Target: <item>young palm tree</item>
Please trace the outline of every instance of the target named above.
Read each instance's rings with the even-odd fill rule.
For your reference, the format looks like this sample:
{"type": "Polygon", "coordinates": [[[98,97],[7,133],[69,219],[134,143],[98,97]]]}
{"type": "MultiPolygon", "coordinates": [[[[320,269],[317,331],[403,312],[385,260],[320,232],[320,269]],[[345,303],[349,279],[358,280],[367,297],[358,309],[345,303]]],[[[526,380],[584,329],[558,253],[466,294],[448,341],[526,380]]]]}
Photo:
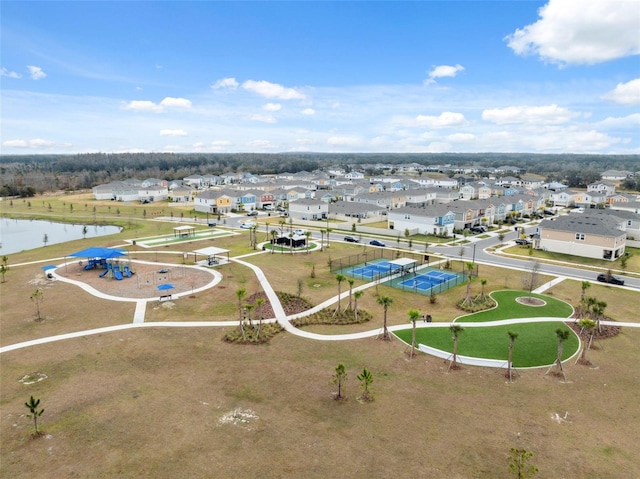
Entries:
{"type": "Polygon", "coordinates": [[[355,282],[353,279],[348,279],[349,289],[349,302],[347,308],[349,310],[353,309],[352,308],[352,300],[353,290],[353,286],[355,282]]]}
{"type": "Polygon", "coordinates": [[[247,318],[249,322],[249,326],[252,326],[252,313],[256,306],[254,305],[256,304],[247,304],[246,303],[245,308],[247,311],[247,318]]]}
{"type": "Polygon", "coordinates": [[[335,314],[340,311],[341,307],[341,284],[346,278],[345,276],[341,274],[337,274],[335,278],[338,284],[338,304],[335,314]]]}
{"type": "Polygon", "coordinates": [[[343,364],[339,364],[335,369],[335,373],[332,380],[330,384],[335,384],[339,387],[337,393],[334,397],[335,400],[340,400],[344,398],[343,393],[342,395],[343,388],[342,386],[344,381],[346,381],[347,377],[345,366],[343,364]]]}
{"type": "Polygon", "coordinates": [[[356,322],[358,319],[358,299],[364,295],[364,291],[360,290],[358,290],[354,292],[354,315],[356,322]]]}
{"type": "Polygon", "coordinates": [[[238,300],[239,321],[240,320],[242,320],[242,314],[243,310],[242,305],[242,301],[246,294],[247,290],[243,288],[235,291],[236,296],[238,300]]]}
{"type": "Polygon", "coordinates": [[[374,400],[370,392],[369,388],[373,381],[373,375],[368,369],[364,368],[362,373],[360,375],[356,375],[361,384],[361,388],[363,392],[361,398],[364,401],[369,401],[374,400]]]}
{"type": "MultiPolygon", "coordinates": [[[[589,364],[589,362],[586,358],[586,353],[588,349],[590,349],[592,342],[596,326],[596,322],[587,318],[585,318],[578,321],[578,325],[579,324],[583,330],[590,332],[589,337],[589,342],[583,341],[582,347],[582,351],[579,360],[584,364],[589,364]]],[[[578,361],[576,359],[576,364],[578,361]]]]}
{"type": "Polygon", "coordinates": [[[509,382],[512,382],[512,364],[514,344],[518,336],[518,333],[510,331],[508,331],[509,340],[508,363],[508,372],[509,382]]]}
{"type": "Polygon", "coordinates": [[[485,289],[486,283],[487,285],[487,279],[481,279],[481,288],[482,286],[481,293],[481,300],[484,301],[486,300],[485,289]]]}
{"type": "Polygon", "coordinates": [[[258,318],[259,323],[257,335],[257,339],[259,339],[261,333],[263,316],[262,309],[262,307],[265,301],[263,298],[258,298],[256,301],[256,314],[258,318]]]}
{"type": "Polygon", "coordinates": [[[385,296],[379,296],[377,299],[377,303],[383,306],[384,317],[383,318],[383,333],[382,340],[390,340],[390,338],[387,327],[387,315],[388,307],[393,304],[393,299],[389,297],[385,296]]]}
{"type": "Polygon", "coordinates": [[[327,242],[326,246],[329,247],[330,247],[330,231],[331,233],[333,229],[328,227],[326,229],[327,238],[327,242]]]}
{"type": "Polygon", "coordinates": [[[592,307],[593,315],[595,316],[597,327],[597,331],[600,332],[601,330],[600,322],[601,320],[604,316],[604,312],[608,304],[604,301],[596,301],[594,305],[592,307]]]}
{"type": "Polygon", "coordinates": [[[276,247],[276,240],[278,236],[278,231],[274,229],[270,232],[272,239],[272,246],[271,244],[272,251],[272,255],[275,251],[276,247]]]}
{"type": "Polygon", "coordinates": [[[305,233],[306,239],[306,244],[307,254],[309,254],[309,250],[311,233],[310,231],[306,231],[305,233]]]}
{"type": "Polygon", "coordinates": [[[38,424],[37,419],[44,413],[44,409],[38,410],[40,403],[40,399],[36,399],[31,395],[29,402],[26,402],[25,405],[29,410],[30,414],[26,415],[27,418],[32,418],[34,422],[34,436],[41,435],[38,428],[38,424]]]}
{"type": "Polygon", "coordinates": [[[449,327],[449,329],[453,336],[453,354],[452,361],[449,365],[449,369],[457,367],[457,354],[459,334],[464,331],[463,327],[457,324],[454,324],[449,327]]]}
{"type": "Polygon", "coordinates": [[[566,329],[558,328],[556,331],[556,335],[558,339],[557,357],[556,360],[549,369],[546,374],[556,365],[559,370],[566,382],[566,375],[565,375],[562,363],[563,348],[563,344],[569,337],[570,331],[566,329]]]}
{"type": "Polygon", "coordinates": [[[409,319],[412,324],[412,341],[410,355],[410,359],[412,359],[414,354],[416,339],[416,322],[420,316],[420,312],[416,309],[410,309],[408,312],[409,319]]]}

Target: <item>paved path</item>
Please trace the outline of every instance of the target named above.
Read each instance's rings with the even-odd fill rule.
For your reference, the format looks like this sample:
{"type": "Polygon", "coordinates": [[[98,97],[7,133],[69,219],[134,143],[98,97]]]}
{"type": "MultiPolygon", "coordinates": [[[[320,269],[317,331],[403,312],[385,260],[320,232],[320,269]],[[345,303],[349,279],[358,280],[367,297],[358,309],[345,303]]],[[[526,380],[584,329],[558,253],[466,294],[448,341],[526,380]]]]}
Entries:
{"type": "MultiPolygon", "coordinates": [[[[55,275],[55,269],[53,275],[60,280],[74,284],[93,295],[109,300],[137,302],[132,323],[69,333],[17,343],[0,348],[0,354],[15,350],[63,340],[130,329],[149,327],[224,327],[239,325],[239,321],[143,322],[147,302],[157,298],[140,299],[115,297],[100,292],[84,283],[55,275]]],[[[275,317],[264,322],[277,322],[287,331],[294,335],[314,340],[327,341],[340,341],[360,339],[377,336],[382,333],[382,328],[356,333],[329,335],[313,333],[299,329],[291,324],[292,319],[310,315],[330,306],[338,301],[337,295],[304,312],[287,316],[276,293],[261,269],[257,266],[236,257],[230,260],[253,270],[272,306],[275,317]]],[[[551,321],[566,322],[569,318],[546,317],[548,318],[522,318],[489,322],[465,323],[465,327],[481,327],[532,322],[546,322],[551,321]]],[[[207,271],[214,275],[212,282],[193,291],[198,292],[214,287],[223,278],[219,272],[205,268],[195,267],[207,271]]],[[[625,327],[640,328],[640,323],[601,321],[601,324],[625,327]]],[[[434,328],[449,327],[452,323],[417,323],[416,328],[434,328]]],[[[561,276],[536,289],[535,292],[542,292],[567,278],[561,276]]],[[[389,331],[397,331],[412,328],[412,323],[389,326],[389,331]]],[[[375,281],[353,289],[353,291],[368,289],[375,286],[375,281]]],[[[348,290],[340,294],[340,299],[345,299],[350,295],[348,290]]],[[[266,253],[259,251],[241,256],[245,257],[266,253]]],[[[193,293],[186,292],[175,295],[177,297],[193,293]]],[[[389,281],[392,276],[382,281],[389,281]]]]}

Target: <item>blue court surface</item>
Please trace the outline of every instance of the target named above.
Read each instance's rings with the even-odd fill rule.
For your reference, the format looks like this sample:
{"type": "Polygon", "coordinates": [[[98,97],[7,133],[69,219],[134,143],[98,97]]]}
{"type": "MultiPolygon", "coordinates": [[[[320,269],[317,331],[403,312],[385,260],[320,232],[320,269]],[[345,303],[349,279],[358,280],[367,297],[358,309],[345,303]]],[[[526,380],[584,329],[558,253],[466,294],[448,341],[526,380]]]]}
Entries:
{"type": "Polygon", "coordinates": [[[383,274],[389,273],[401,268],[400,266],[391,264],[386,261],[383,261],[375,263],[368,263],[364,266],[356,267],[345,273],[356,276],[363,277],[372,278],[378,275],[383,274]]]}
{"type": "Polygon", "coordinates": [[[413,288],[423,290],[428,290],[437,285],[444,283],[448,281],[457,279],[457,275],[450,273],[434,271],[429,271],[429,272],[420,274],[408,279],[402,281],[398,284],[406,288],[413,288]]]}

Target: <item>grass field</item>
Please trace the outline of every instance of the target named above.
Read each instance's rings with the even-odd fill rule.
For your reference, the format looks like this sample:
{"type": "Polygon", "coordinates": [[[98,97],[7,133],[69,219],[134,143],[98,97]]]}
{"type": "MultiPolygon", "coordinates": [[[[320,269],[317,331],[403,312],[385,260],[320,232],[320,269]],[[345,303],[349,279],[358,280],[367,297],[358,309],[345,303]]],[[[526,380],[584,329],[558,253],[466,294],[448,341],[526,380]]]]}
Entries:
{"type": "MultiPolygon", "coordinates": [[[[508,448],[521,447],[534,453],[533,463],[541,470],[535,478],[617,479],[621,476],[640,477],[637,449],[639,419],[637,399],[640,330],[625,328],[617,337],[599,342],[590,354],[593,368],[566,362],[567,383],[536,370],[524,370],[512,385],[493,369],[468,367],[448,374],[446,362],[421,354],[409,362],[402,341],[310,341],[284,332],[260,348],[223,343],[224,327],[133,329],[51,343],[1,354],[0,377],[0,459],[2,477],[165,478],[260,478],[388,477],[508,478],[508,448]],[[24,403],[32,395],[42,400],[44,437],[32,440],[24,403]],[[347,366],[346,402],[332,401],[331,377],[338,362],[347,366]],[[375,402],[361,405],[356,376],[365,367],[372,371],[375,402]],[[29,386],[18,380],[37,371],[48,378],[29,386]]],[[[40,266],[86,246],[85,240],[10,255],[6,283],[0,283],[0,344],[5,345],[33,338],[113,324],[132,323],[133,304],[103,301],[61,281],[48,283],[42,308],[45,322],[33,322],[35,307],[28,297],[43,278],[40,266]]],[[[317,304],[337,294],[336,276],[327,269],[328,259],[349,255],[362,247],[333,242],[330,248],[308,254],[280,255],[252,251],[246,234],[149,249],[127,247],[133,259],[182,263],[182,252],[209,246],[232,249],[232,256],[259,253],[242,259],[260,266],[275,289],[296,295],[302,281],[302,296],[317,304]]],[[[260,290],[254,274],[247,268],[233,262],[218,269],[224,275],[219,287],[174,302],[173,308],[147,308],[146,321],[235,319],[238,311],[235,290],[245,287],[248,295],[260,290]]],[[[388,313],[389,324],[408,324],[407,310],[414,308],[432,315],[435,322],[448,322],[462,314],[455,304],[466,294],[464,285],[438,295],[434,305],[425,297],[381,285],[366,289],[358,305],[374,315],[369,323],[344,327],[310,326],[304,330],[329,334],[375,329],[382,326],[382,308],[376,301],[378,294],[394,299],[388,313]]],[[[145,218],[141,207],[96,203],[81,194],[31,200],[47,218],[69,212],[69,204],[75,201],[74,215],[91,217],[94,204],[97,218],[124,223],[125,231],[102,239],[101,246],[119,246],[127,239],[170,232],[174,225],[149,220],[162,206],[149,207],[145,218]]],[[[595,284],[586,293],[607,302],[606,315],[619,321],[637,321],[638,293],[595,284]]],[[[486,293],[519,285],[524,272],[481,265],[478,279],[472,282],[472,295],[480,294],[479,279],[487,279],[486,293]]],[[[580,282],[566,280],[546,293],[575,304],[580,295],[580,282]]],[[[529,346],[527,326],[517,325],[516,364],[529,346]]],[[[494,349],[507,350],[507,332],[495,329],[494,349]]],[[[460,355],[474,336],[470,326],[460,336],[460,355]]],[[[26,202],[13,208],[28,210],[26,202]]],[[[441,341],[451,343],[450,332],[441,341]]]]}

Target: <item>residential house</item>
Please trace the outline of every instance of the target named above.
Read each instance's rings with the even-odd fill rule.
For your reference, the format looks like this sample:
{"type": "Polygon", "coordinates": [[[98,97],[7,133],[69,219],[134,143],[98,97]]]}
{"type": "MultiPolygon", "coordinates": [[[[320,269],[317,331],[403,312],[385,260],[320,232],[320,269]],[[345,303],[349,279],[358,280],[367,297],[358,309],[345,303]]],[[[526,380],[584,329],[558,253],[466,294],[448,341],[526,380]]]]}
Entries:
{"type": "Polygon", "coordinates": [[[430,205],[425,207],[407,206],[388,211],[388,228],[403,232],[408,229],[411,234],[439,235],[448,236],[453,234],[455,219],[455,213],[449,209],[448,205],[430,205]]]}
{"type": "Polygon", "coordinates": [[[193,201],[194,194],[195,190],[192,188],[187,186],[179,186],[169,190],[169,200],[175,203],[189,203],[193,201]]]}
{"type": "Polygon", "coordinates": [[[591,194],[597,194],[606,196],[615,194],[616,189],[616,185],[612,183],[605,181],[601,181],[599,182],[595,182],[587,185],[587,192],[591,194]]]}
{"type": "Polygon", "coordinates": [[[535,247],[548,251],[577,256],[598,259],[603,259],[612,261],[624,254],[625,250],[627,233],[624,229],[625,221],[611,215],[595,214],[591,212],[580,214],[567,215],[557,217],[552,220],[543,220],[539,226],[539,239],[536,239],[535,247]]]}
{"type": "Polygon", "coordinates": [[[288,209],[290,218],[304,220],[326,220],[329,213],[329,203],[318,199],[312,199],[302,198],[290,203],[288,209]]]}
{"type": "Polygon", "coordinates": [[[378,206],[370,204],[347,201],[337,201],[329,204],[329,212],[332,218],[341,219],[347,221],[353,220],[354,218],[360,220],[360,222],[365,223],[369,220],[368,222],[373,222],[382,220],[387,211],[385,207],[378,206]]]}

